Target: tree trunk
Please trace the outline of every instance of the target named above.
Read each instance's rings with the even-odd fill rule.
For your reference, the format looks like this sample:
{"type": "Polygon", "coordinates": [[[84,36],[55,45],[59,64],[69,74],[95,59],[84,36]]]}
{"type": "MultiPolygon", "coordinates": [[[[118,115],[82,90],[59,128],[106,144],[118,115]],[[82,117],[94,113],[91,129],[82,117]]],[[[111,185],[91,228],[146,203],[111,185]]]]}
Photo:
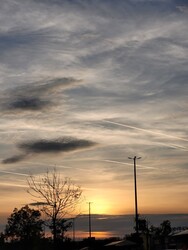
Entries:
{"type": "Polygon", "coordinates": [[[53,240],[54,250],[58,249],[57,248],[57,231],[56,224],[56,220],[57,219],[53,218],[53,240]]]}

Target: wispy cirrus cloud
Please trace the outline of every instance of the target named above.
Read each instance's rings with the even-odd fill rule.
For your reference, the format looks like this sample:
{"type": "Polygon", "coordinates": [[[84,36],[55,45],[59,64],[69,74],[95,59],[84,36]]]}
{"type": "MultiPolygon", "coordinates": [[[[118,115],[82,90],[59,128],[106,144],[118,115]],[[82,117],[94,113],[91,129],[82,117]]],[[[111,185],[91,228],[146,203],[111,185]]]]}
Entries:
{"type": "MultiPolygon", "coordinates": [[[[67,0],[41,1],[8,0],[1,3],[0,16],[0,51],[1,55],[0,72],[0,82],[1,86],[0,105],[1,116],[0,131],[1,140],[0,147],[0,156],[3,160],[2,168],[13,168],[9,171],[43,173],[47,167],[60,166],[65,162],[69,165],[65,168],[60,169],[83,185],[85,190],[93,190],[98,194],[103,190],[110,189],[110,200],[113,192],[117,191],[114,195],[114,203],[121,189],[120,202],[125,190],[127,199],[132,196],[132,178],[131,163],[126,156],[138,155],[142,157],[142,165],[147,168],[138,168],[138,179],[142,178],[142,187],[146,185],[147,198],[140,201],[150,206],[153,195],[148,192],[149,186],[156,189],[156,196],[160,193],[156,187],[164,187],[165,183],[173,182],[173,186],[166,191],[166,197],[170,197],[172,193],[180,194],[167,207],[179,207],[182,212],[183,199],[180,203],[178,198],[184,195],[182,183],[186,183],[187,177],[186,169],[187,159],[187,93],[187,60],[188,56],[187,47],[188,35],[187,24],[186,1],[180,0],[136,0],[82,1],[76,2],[67,0]],[[78,138],[91,142],[99,142],[100,148],[86,143],[82,146],[77,142],[78,138]],[[73,141],[66,141],[62,135],[70,136],[73,141]]],[[[88,191],[88,197],[97,197],[92,195],[88,191]]],[[[156,206],[156,201],[153,201],[153,210],[156,206]]],[[[166,210],[167,204],[162,205],[166,210]]],[[[103,200],[108,196],[104,195],[103,200]]]]}

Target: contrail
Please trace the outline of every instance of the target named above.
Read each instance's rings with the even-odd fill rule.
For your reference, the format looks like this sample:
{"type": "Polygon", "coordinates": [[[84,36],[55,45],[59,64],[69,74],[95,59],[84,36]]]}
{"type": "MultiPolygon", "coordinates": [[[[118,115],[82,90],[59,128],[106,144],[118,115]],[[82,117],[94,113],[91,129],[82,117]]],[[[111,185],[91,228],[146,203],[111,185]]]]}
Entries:
{"type": "Polygon", "coordinates": [[[0,183],[0,186],[4,186],[13,187],[18,187],[25,188],[28,186],[19,184],[9,183],[0,183]]]}
{"type": "Polygon", "coordinates": [[[112,160],[102,160],[102,161],[111,163],[115,163],[125,165],[131,165],[132,167],[132,164],[130,163],[126,163],[112,160]]]}
{"type": "Polygon", "coordinates": [[[168,147],[181,150],[184,151],[188,151],[188,149],[185,147],[179,145],[173,144],[161,143],[157,143],[157,144],[166,146],[167,147],[168,147]]]}
{"type": "Polygon", "coordinates": [[[176,139],[188,142],[188,139],[183,139],[185,138],[175,136],[162,133],[153,131],[146,129],[144,129],[133,126],[128,125],[115,122],[114,122],[107,120],[103,120],[104,122],[113,124],[129,128],[141,131],[148,133],[159,135],[167,137],[176,139]]]}
{"type": "MultiPolygon", "coordinates": [[[[126,163],[112,160],[104,160],[102,161],[112,163],[126,165],[132,165],[130,166],[134,165],[130,163],[126,163]]],[[[143,168],[146,169],[157,169],[155,167],[151,167],[145,166],[139,164],[139,166],[137,163],[137,167],[143,168]]]]}
{"type": "Polygon", "coordinates": [[[10,174],[22,176],[30,176],[27,174],[19,173],[15,172],[11,172],[2,170],[0,170],[1,173],[5,173],[10,174]]]}
{"type": "MultiPolygon", "coordinates": [[[[59,169],[63,168],[66,169],[73,169],[73,168],[78,170],[82,170],[84,171],[87,169],[83,168],[76,167],[74,166],[75,167],[70,166],[60,165],[54,165],[56,166],[52,165],[48,165],[48,167],[53,167],[59,169]]],[[[82,161],[93,160],[91,159],[87,159],[86,157],[86,160],[82,159],[74,159],[76,160],[72,159],[74,160],[71,159],[67,160],[63,160],[63,162],[73,162],[82,161]]],[[[38,165],[47,166],[46,163],[41,163],[37,162],[36,164],[38,165]]],[[[24,163],[29,163],[29,164],[33,162],[26,162],[24,163]]]]}
{"type": "MultiPolygon", "coordinates": [[[[55,165],[49,164],[51,165],[47,165],[46,163],[45,163],[38,162],[34,164],[37,165],[46,166],[48,169],[48,167],[59,168],[63,168],[68,169],[73,167],[62,165],[58,165],[58,167],[55,163],[55,165]]],[[[31,164],[33,164],[33,162],[27,161],[28,162],[24,161],[24,163],[31,164]]]]}

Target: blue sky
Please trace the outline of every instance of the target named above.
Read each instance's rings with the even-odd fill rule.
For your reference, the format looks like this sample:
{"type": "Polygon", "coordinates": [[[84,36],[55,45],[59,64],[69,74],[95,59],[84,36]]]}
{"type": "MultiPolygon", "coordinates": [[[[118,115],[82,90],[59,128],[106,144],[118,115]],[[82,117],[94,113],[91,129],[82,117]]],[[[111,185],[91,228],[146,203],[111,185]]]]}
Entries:
{"type": "Polygon", "coordinates": [[[134,0],[124,1],[96,1],[24,0],[3,0],[1,3],[0,18],[1,25],[0,30],[0,82],[1,86],[0,101],[1,122],[0,127],[0,180],[1,212],[11,212],[14,208],[29,203],[31,199],[26,192],[26,178],[28,174],[41,175],[48,169],[56,168],[63,176],[67,176],[82,187],[86,202],[82,211],[87,211],[87,201],[93,202],[94,213],[119,214],[134,214],[133,163],[128,157],[141,156],[137,163],[139,213],[184,213],[188,211],[187,184],[188,173],[187,169],[188,133],[187,125],[188,121],[187,100],[188,89],[187,85],[188,41],[188,6],[186,1],[161,0],[155,1],[134,0]]]}

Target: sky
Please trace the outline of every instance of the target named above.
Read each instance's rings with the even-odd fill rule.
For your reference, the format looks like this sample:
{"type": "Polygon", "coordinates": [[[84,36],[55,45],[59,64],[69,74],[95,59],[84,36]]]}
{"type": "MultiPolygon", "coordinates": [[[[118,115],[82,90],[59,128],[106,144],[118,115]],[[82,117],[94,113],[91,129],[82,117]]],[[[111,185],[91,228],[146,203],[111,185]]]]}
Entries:
{"type": "Polygon", "coordinates": [[[188,75],[187,71],[188,59],[188,1],[174,0],[27,0],[2,0],[0,12],[0,114],[0,215],[12,212],[15,207],[19,208],[31,202],[32,198],[26,191],[28,175],[42,176],[48,170],[56,169],[65,177],[70,177],[73,182],[81,186],[85,200],[82,209],[82,213],[88,213],[88,202],[92,202],[91,211],[95,214],[121,215],[134,213],[134,190],[133,161],[127,157],[141,157],[136,163],[137,168],[138,214],[154,213],[188,213],[188,170],[188,132],[187,85],[188,75]]]}

